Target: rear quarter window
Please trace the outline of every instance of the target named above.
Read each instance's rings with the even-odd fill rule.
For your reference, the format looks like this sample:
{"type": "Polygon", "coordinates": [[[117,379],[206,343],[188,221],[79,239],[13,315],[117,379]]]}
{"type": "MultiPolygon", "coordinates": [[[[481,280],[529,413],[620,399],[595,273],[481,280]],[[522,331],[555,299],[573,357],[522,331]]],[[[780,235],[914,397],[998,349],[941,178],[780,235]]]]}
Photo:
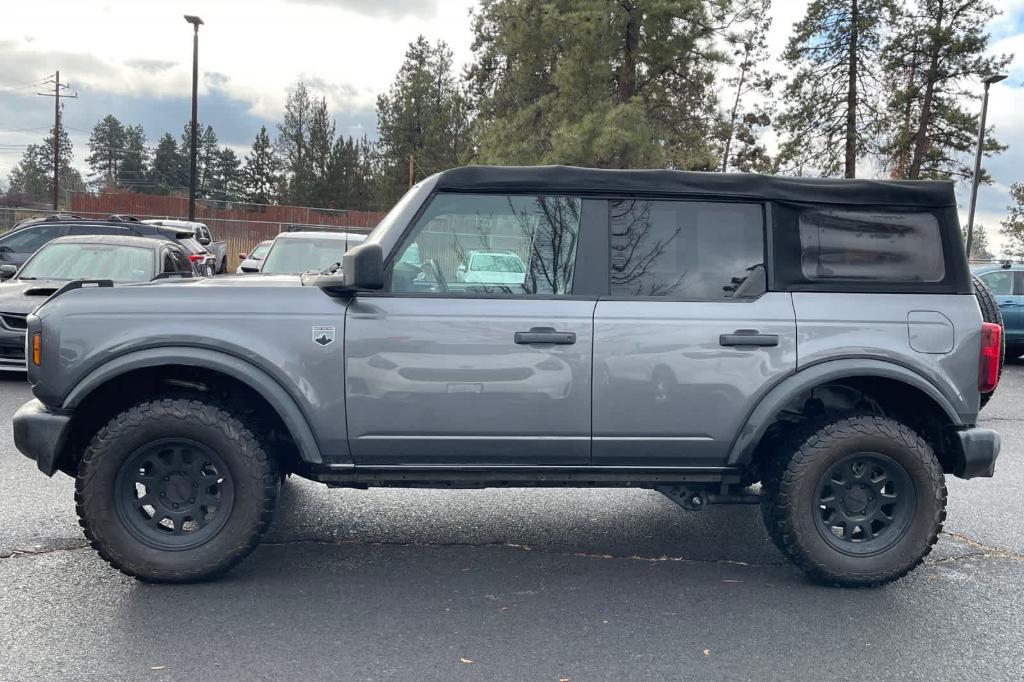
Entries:
{"type": "Polygon", "coordinates": [[[799,216],[800,266],[803,276],[810,282],[824,282],[838,280],[856,280],[880,282],[941,282],[945,276],[945,266],[938,222],[931,213],[904,213],[839,209],[804,210],[799,216]]]}

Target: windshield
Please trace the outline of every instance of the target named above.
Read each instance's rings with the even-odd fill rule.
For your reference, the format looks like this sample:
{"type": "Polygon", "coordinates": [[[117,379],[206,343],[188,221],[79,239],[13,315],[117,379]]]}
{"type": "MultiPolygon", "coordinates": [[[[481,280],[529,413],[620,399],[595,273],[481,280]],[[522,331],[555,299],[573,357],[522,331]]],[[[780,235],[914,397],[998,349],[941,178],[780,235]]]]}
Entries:
{"type": "Polygon", "coordinates": [[[65,280],[88,279],[108,279],[118,282],[144,282],[153,278],[154,261],[152,252],[146,248],[113,244],[55,243],[46,246],[27,262],[18,275],[19,279],[50,279],[65,280]]]}
{"type": "Polygon", "coordinates": [[[248,259],[257,260],[263,259],[266,255],[270,248],[270,243],[261,243],[249,254],[248,259]]]}
{"type": "Polygon", "coordinates": [[[300,273],[312,270],[320,270],[342,260],[347,244],[346,239],[319,238],[285,238],[276,240],[272,245],[261,269],[262,273],[300,273]]]}
{"type": "Polygon", "coordinates": [[[524,264],[518,256],[510,254],[476,254],[472,260],[471,269],[475,271],[499,272],[508,273],[525,273],[525,268],[524,264]]]}

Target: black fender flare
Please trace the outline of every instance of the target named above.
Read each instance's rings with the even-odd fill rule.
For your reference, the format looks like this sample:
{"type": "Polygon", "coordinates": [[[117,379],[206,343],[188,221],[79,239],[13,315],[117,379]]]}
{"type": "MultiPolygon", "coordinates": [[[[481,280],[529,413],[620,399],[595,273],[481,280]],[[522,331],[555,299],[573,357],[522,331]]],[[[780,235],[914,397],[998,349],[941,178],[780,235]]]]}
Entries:
{"type": "Polygon", "coordinates": [[[944,412],[952,425],[959,426],[965,423],[948,397],[930,381],[916,372],[901,365],[881,360],[857,358],[826,361],[801,370],[778,383],[763,396],[747,418],[744,426],[734,441],[727,462],[729,466],[743,466],[751,460],[755,449],[776,415],[793,398],[810,389],[835,380],[853,378],[878,377],[899,381],[921,391],[934,401],[944,412]]]}
{"type": "Polygon", "coordinates": [[[220,372],[245,384],[262,396],[279,415],[294,441],[301,457],[306,462],[319,463],[323,461],[319,447],[308,421],[295,399],[277,380],[252,363],[233,355],[205,348],[182,346],[170,346],[135,351],[114,358],[92,370],[76,384],[63,401],[61,408],[72,411],[96,389],[112,379],[134,370],[165,365],[186,365],[220,372]]]}

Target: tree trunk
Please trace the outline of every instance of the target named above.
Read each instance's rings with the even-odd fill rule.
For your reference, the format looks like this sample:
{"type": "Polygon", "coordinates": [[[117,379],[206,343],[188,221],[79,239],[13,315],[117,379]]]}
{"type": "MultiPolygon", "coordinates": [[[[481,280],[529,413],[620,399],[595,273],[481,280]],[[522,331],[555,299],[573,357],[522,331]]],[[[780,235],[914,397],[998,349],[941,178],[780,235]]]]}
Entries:
{"type": "Polygon", "coordinates": [[[637,66],[636,62],[640,41],[640,36],[642,12],[633,1],[626,1],[619,4],[627,14],[627,20],[624,39],[623,61],[618,74],[618,94],[619,102],[626,102],[636,95],[637,66]]]}
{"type": "Polygon", "coordinates": [[[931,109],[933,101],[939,63],[939,51],[938,38],[941,34],[941,25],[944,14],[944,3],[940,1],[929,48],[930,56],[928,71],[925,78],[925,91],[916,133],[913,155],[908,175],[909,179],[919,179],[923,164],[923,160],[927,147],[927,135],[931,120],[931,109]]]}
{"type": "Polygon", "coordinates": [[[848,80],[845,153],[845,178],[856,178],[857,142],[856,132],[857,116],[857,104],[858,98],[857,87],[858,67],[859,9],[858,0],[852,0],[848,68],[848,80]]]}
{"type": "Polygon", "coordinates": [[[736,123],[747,70],[749,65],[749,53],[745,50],[744,58],[737,84],[737,90],[730,116],[728,135],[725,142],[722,158],[721,172],[727,172],[732,140],[735,134],[736,123]]]}

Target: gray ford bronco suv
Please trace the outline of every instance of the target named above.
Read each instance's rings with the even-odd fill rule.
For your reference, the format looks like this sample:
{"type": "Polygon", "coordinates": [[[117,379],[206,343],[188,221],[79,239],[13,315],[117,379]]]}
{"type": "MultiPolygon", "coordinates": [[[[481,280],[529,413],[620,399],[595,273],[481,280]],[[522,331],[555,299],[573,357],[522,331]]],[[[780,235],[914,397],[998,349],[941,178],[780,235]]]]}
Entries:
{"type": "Polygon", "coordinates": [[[38,308],[27,320],[27,355],[34,396],[14,417],[15,443],[48,476],[59,470],[76,477],[76,506],[85,534],[104,559],[127,574],[149,581],[190,581],[220,574],[249,554],[270,522],[280,484],[287,473],[340,487],[626,486],[658,489],[688,510],[718,503],[760,503],[768,533],[784,554],[817,580],[836,585],[876,585],[899,578],[919,564],[935,542],[945,516],[945,476],[992,476],[1000,445],[998,433],[976,426],[981,396],[998,381],[1001,331],[984,321],[973,293],[951,183],[808,179],[657,171],[468,167],[437,174],[411,189],[366,240],[318,276],[199,279],[119,288],[103,281],[71,283],[38,308]],[[458,278],[458,268],[472,252],[514,254],[523,267],[493,266],[493,277],[458,278]]]}

